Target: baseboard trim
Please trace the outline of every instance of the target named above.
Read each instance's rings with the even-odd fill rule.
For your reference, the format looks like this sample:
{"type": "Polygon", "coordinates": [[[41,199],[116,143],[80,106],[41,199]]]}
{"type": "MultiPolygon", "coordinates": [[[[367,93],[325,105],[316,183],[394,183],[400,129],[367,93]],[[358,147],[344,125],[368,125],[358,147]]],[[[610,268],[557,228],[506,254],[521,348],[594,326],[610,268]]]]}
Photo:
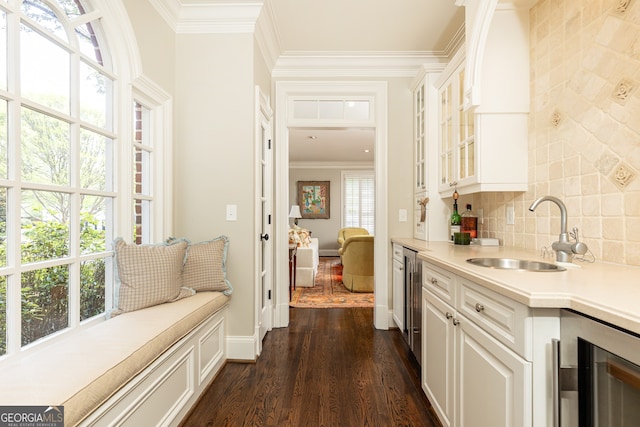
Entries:
{"type": "Polygon", "coordinates": [[[255,336],[227,336],[226,341],[226,354],[227,360],[231,359],[232,360],[255,361],[257,357],[255,350],[257,347],[257,341],[255,336]]]}
{"type": "Polygon", "coordinates": [[[320,256],[339,256],[338,249],[321,249],[318,251],[319,255],[320,256]]]}

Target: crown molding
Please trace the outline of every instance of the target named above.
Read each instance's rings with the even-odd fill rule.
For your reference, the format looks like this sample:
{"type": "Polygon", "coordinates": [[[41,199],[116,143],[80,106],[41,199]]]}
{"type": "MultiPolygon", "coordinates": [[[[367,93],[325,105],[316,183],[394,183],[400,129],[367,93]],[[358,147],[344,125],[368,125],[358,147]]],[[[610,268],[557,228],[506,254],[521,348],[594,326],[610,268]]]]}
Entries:
{"type": "Polygon", "coordinates": [[[289,169],[364,169],[366,170],[375,168],[374,162],[364,161],[297,161],[289,163],[289,169]]]}
{"type": "Polygon", "coordinates": [[[280,42],[279,33],[273,10],[271,6],[271,2],[266,2],[256,24],[255,34],[255,38],[258,48],[270,70],[274,68],[282,50],[280,42]]]}
{"type": "Polygon", "coordinates": [[[465,42],[465,28],[462,24],[443,51],[431,52],[417,52],[413,51],[405,52],[355,52],[347,54],[343,52],[284,52],[277,59],[272,76],[281,78],[322,77],[384,78],[389,77],[406,77],[413,78],[423,71],[442,71],[447,64],[465,42]]]}
{"type": "Polygon", "coordinates": [[[253,33],[259,16],[263,6],[263,0],[256,0],[248,2],[212,2],[205,4],[184,4],[179,0],[149,0],[151,4],[177,34],[201,34],[224,33],[253,33]]]}
{"type": "Polygon", "coordinates": [[[325,52],[321,54],[317,52],[289,52],[280,56],[273,71],[273,77],[412,77],[428,63],[437,65],[448,62],[448,56],[441,53],[417,52],[355,52],[347,55],[343,52],[325,52]]]}

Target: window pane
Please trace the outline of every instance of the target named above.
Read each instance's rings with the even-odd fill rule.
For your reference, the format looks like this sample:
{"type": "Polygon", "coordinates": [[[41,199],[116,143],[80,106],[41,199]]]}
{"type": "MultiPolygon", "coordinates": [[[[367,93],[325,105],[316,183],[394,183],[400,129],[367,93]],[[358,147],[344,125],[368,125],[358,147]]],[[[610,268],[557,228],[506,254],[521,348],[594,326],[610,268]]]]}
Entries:
{"type": "Polygon", "coordinates": [[[23,190],[22,195],[22,216],[21,220],[22,230],[22,263],[28,263],[65,257],[69,255],[69,226],[68,222],[69,212],[69,195],[64,193],[41,191],[23,190]]]}
{"type": "Polygon", "coordinates": [[[0,267],[4,267],[7,266],[6,242],[7,236],[6,219],[7,209],[7,189],[3,187],[0,187],[0,267]]]}
{"type": "Polygon", "coordinates": [[[344,118],[344,101],[319,101],[319,118],[322,119],[340,119],[340,120],[344,118]]]}
{"type": "Polygon", "coordinates": [[[136,199],[134,202],[134,229],[133,242],[136,244],[143,244],[150,243],[150,209],[151,203],[147,200],[136,199]]]}
{"type": "Polygon", "coordinates": [[[22,176],[25,181],[47,184],[69,185],[70,133],[69,124],[47,115],[23,108],[21,116],[22,162],[22,176]]]}
{"type": "Polygon", "coordinates": [[[107,119],[107,115],[108,107],[107,100],[111,98],[112,81],[92,67],[82,62],[80,64],[80,96],[81,112],[80,110],[81,119],[102,128],[111,129],[111,123],[107,119]]]}
{"type": "Polygon", "coordinates": [[[79,1],[75,0],[55,0],[58,5],[65,13],[68,18],[73,19],[83,14],[79,8],[79,1]]]}
{"type": "Polygon", "coordinates": [[[80,268],[81,284],[80,305],[81,303],[80,316],[80,320],[84,320],[97,315],[105,311],[105,259],[98,259],[89,261],[82,262],[80,268]]]}
{"type": "Polygon", "coordinates": [[[318,101],[312,100],[308,101],[302,100],[293,101],[293,117],[296,119],[314,119],[318,118],[318,101]]]}
{"type": "Polygon", "coordinates": [[[21,61],[21,89],[24,97],[61,112],[69,113],[70,109],[69,105],[70,61],[69,53],[26,26],[22,24],[20,33],[21,41],[20,49],[21,61]]]}
{"type": "Polygon", "coordinates": [[[369,173],[364,173],[360,174],[354,173],[344,174],[343,190],[344,196],[344,204],[343,208],[344,214],[344,227],[361,227],[367,229],[370,234],[375,234],[375,180],[373,174],[369,173]]]}
{"type": "Polygon", "coordinates": [[[369,101],[347,101],[345,107],[345,119],[352,120],[365,120],[369,119],[369,107],[370,109],[369,101]]]}
{"type": "Polygon", "coordinates": [[[0,11],[0,89],[7,90],[7,26],[6,15],[4,12],[0,11]]]}
{"type": "Polygon", "coordinates": [[[87,195],[83,195],[82,198],[80,230],[80,248],[82,254],[101,252],[106,250],[106,230],[107,226],[106,222],[107,214],[106,199],[102,197],[87,195]]]}
{"type": "Polygon", "coordinates": [[[135,101],[134,106],[134,112],[133,125],[134,133],[133,137],[134,149],[133,153],[134,157],[134,175],[133,180],[134,186],[133,193],[139,195],[144,195],[149,196],[151,192],[150,183],[151,147],[149,146],[150,134],[149,128],[150,124],[150,115],[149,110],[135,101]]]}
{"type": "Polygon", "coordinates": [[[150,195],[150,161],[151,153],[138,147],[134,147],[134,193],[141,195],[150,195]]]}
{"type": "Polygon", "coordinates": [[[8,178],[8,173],[7,140],[8,129],[7,116],[7,101],[3,100],[0,100],[0,178],[8,178]]]}
{"type": "Polygon", "coordinates": [[[52,9],[45,3],[39,0],[30,0],[22,2],[22,10],[24,14],[42,26],[44,29],[66,41],[67,37],[62,25],[52,9]]]}
{"type": "Polygon", "coordinates": [[[103,136],[87,130],[82,130],[80,134],[81,145],[80,150],[80,183],[82,188],[111,191],[113,188],[113,182],[111,173],[113,160],[112,140],[103,136]]]}
{"type": "Polygon", "coordinates": [[[26,345],[50,334],[68,327],[68,281],[69,271],[68,266],[64,265],[25,272],[21,274],[22,286],[22,345],[26,345]]]}
{"type": "Polygon", "coordinates": [[[76,27],[75,31],[78,38],[80,49],[82,53],[95,60],[99,65],[104,65],[101,51],[94,32],[91,23],[86,23],[86,24],[76,27]]]}
{"type": "Polygon", "coordinates": [[[7,280],[6,276],[0,276],[0,356],[6,354],[7,326],[6,312],[7,306],[6,302],[7,300],[7,280]]]}

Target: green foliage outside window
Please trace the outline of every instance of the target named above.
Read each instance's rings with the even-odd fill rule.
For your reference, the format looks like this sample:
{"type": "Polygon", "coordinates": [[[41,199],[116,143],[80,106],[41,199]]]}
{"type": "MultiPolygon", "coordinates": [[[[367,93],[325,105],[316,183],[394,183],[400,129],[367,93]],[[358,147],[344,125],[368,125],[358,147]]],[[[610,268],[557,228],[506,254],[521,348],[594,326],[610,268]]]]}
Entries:
{"type": "MultiPolygon", "coordinates": [[[[68,299],[69,265],[63,265],[24,272],[22,276],[21,300],[22,334],[21,341],[23,345],[30,343],[51,333],[65,328],[68,324],[68,299]]],[[[69,236],[67,225],[54,221],[35,222],[25,233],[28,241],[22,244],[22,255],[24,263],[38,260],[64,257],[67,249],[66,240],[51,236],[69,236]]],[[[82,263],[80,270],[81,301],[80,318],[85,319],[102,313],[105,309],[105,263],[103,258],[82,263]]],[[[95,249],[104,249],[105,241],[105,232],[94,227],[98,223],[92,215],[85,213],[81,236],[81,243],[95,249]]],[[[6,277],[0,279],[0,337],[0,355],[6,353],[6,291],[6,277]]],[[[4,242],[0,246],[0,258],[6,257],[6,246],[4,242]]]]}

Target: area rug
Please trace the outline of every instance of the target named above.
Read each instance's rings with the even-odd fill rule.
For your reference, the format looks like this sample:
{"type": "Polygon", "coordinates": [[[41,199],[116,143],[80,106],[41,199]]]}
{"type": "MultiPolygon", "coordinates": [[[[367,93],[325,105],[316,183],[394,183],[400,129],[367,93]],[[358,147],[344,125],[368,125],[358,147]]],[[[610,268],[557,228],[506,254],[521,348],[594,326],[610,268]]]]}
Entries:
{"type": "Polygon", "coordinates": [[[290,306],[297,308],[328,308],[369,307],[373,307],[374,303],[374,293],[353,293],[346,289],[342,281],[342,267],[339,257],[320,257],[318,272],[316,276],[314,287],[297,287],[292,296],[290,306]]]}

